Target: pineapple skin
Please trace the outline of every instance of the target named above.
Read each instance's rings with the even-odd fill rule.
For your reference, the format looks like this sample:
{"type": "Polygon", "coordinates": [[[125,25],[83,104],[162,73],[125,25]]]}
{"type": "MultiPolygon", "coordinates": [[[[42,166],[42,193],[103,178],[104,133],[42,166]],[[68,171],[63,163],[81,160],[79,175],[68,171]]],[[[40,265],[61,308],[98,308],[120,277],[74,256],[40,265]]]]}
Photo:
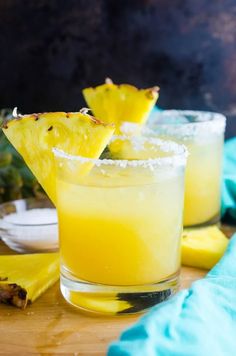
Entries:
{"type": "Polygon", "coordinates": [[[37,299],[42,293],[56,282],[59,278],[59,253],[39,253],[41,254],[9,255],[0,256],[0,302],[10,304],[23,309],[29,304],[37,299]]]}
{"type": "Polygon", "coordinates": [[[182,264],[188,266],[205,269],[209,270],[218,262],[223,255],[228,245],[229,240],[221,231],[217,226],[210,227],[199,229],[185,230],[183,234],[181,243],[182,259],[182,264]]]}
{"type": "Polygon", "coordinates": [[[116,85],[111,82],[92,88],[85,88],[82,92],[86,102],[96,117],[100,118],[105,122],[110,123],[114,123],[116,127],[116,134],[122,133],[122,125],[127,122],[142,125],[147,121],[147,119],[159,96],[158,92],[159,88],[157,87],[146,89],[138,89],[134,86],[127,84],[116,85]]]}

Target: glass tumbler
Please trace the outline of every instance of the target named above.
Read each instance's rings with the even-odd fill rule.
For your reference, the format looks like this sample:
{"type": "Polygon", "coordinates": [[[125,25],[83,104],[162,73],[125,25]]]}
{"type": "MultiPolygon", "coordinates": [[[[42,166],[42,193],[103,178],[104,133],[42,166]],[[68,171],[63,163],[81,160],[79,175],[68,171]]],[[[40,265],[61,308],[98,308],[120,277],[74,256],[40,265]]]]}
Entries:
{"type": "Polygon", "coordinates": [[[184,178],[186,159],[186,150],[184,146],[154,138],[145,138],[141,136],[129,139],[122,137],[114,138],[103,158],[95,159],[70,155],[54,148],[57,166],[57,204],[61,261],[61,292],[68,302],[87,311],[106,314],[124,314],[140,312],[168,298],[177,289],[180,264],[180,241],[182,230],[182,221],[184,190],[184,178]]]}
{"type": "Polygon", "coordinates": [[[219,222],[220,214],[221,181],[222,171],[222,156],[226,119],[222,114],[210,112],[196,111],[172,110],[167,110],[155,113],[148,122],[148,126],[152,131],[151,135],[154,133],[160,137],[167,139],[171,139],[186,146],[189,153],[186,170],[185,194],[184,211],[184,227],[191,227],[207,226],[219,222]]]}

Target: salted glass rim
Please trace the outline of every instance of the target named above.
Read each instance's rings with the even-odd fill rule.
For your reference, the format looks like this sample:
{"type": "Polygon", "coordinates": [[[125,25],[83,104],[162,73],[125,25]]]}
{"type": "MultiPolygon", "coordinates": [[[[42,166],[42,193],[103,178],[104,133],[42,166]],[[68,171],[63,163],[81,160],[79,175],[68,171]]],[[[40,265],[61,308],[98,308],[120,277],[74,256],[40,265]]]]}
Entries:
{"type": "Polygon", "coordinates": [[[159,129],[157,128],[164,129],[171,133],[178,133],[186,135],[199,134],[204,132],[209,133],[213,133],[220,134],[225,131],[226,123],[226,118],[223,114],[216,112],[205,111],[197,110],[183,110],[174,109],[170,110],[165,110],[154,113],[152,117],[148,123],[148,127],[152,129],[159,129]],[[163,117],[168,117],[166,118],[175,117],[179,116],[191,116],[195,117],[197,121],[189,122],[172,123],[164,122],[160,122],[156,119],[163,117]]]}
{"type": "Polygon", "coordinates": [[[182,144],[177,143],[173,141],[160,139],[160,138],[140,136],[131,137],[123,136],[113,136],[110,142],[112,142],[117,139],[124,140],[130,140],[135,145],[142,144],[146,142],[150,143],[156,146],[163,152],[172,153],[172,155],[168,157],[160,157],[145,159],[137,160],[139,159],[104,159],[98,158],[98,159],[69,154],[62,150],[56,147],[52,149],[55,157],[62,158],[72,161],[78,161],[82,163],[91,163],[96,166],[115,166],[123,168],[130,167],[138,167],[151,168],[155,166],[184,166],[186,163],[188,152],[187,148],[182,144]]]}

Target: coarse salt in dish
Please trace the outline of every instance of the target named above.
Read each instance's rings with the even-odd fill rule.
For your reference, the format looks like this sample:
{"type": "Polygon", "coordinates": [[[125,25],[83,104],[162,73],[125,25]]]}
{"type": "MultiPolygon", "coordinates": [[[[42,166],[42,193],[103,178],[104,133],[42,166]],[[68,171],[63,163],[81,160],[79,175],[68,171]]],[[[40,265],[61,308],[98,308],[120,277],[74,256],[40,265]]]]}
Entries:
{"type": "Polygon", "coordinates": [[[19,200],[3,204],[0,205],[0,235],[3,241],[12,249],[18,252],[27,252],[56,251],[58,248],[57,215],[55,208],[51,206],[51,203],[47,200],[25,199],[27,200],[19,200]]]}
{"type": "Polygon", "coordinates": [[[43,209],[42,208],[40,209],[36,209],[28,210],[21,212],[13,213],[6,216],[2,219],[6,222],[12,223],[12,224],[25,226],[26,225],[42,225],[53,224],[57,223],[57,218],[56,209],[47,208],[43,209]]]}

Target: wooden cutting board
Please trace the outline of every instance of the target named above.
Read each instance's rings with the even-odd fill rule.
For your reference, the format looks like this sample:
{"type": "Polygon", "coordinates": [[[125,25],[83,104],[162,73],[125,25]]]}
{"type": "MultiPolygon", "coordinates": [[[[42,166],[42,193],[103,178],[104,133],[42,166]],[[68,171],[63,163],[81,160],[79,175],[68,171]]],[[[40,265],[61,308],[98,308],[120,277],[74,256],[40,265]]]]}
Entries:
{"type": "MultiPolygon", "coordinates": [[[[113,340],[117,339],[122,330],[135,322],[141,316],[97,317],[83,314],[66,303],[60,294],[59,283],[57,283],[34,303],[25,310],[21,310],[7,305],[0,305],[0,354],[48,354],[56,354],[91,355],[105,355],[109,343],[113,340]]],[[[181,271],[181,289],[189,286],[194,281],[203,277],[207,271],[187,267],[183,267],[181,271]]],[[[9,249],[0,240],[0,254],[5,254],[14,253],[9,249]]],[[[229,237],[236,229],[225,226],[224,230],[229,237]]]]}

